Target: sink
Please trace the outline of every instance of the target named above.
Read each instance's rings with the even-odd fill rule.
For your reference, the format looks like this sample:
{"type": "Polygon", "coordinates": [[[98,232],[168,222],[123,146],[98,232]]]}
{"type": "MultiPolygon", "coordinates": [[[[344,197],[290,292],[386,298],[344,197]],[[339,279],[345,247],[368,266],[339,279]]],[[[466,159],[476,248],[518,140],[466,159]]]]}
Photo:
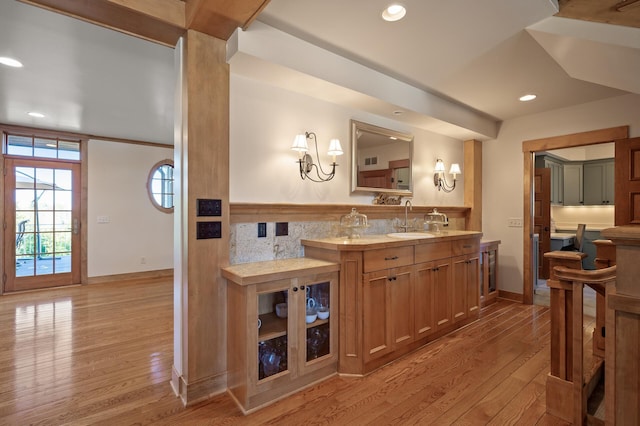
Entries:
{"type": "Polygon", "coordinates": [[[394,233],[388,233],[387,235],[388,237],[397,238],[409,239],[420,238],[432,238],[436,236],[434,235],[429,233],[423,232],[398,232],[394,233]]]}

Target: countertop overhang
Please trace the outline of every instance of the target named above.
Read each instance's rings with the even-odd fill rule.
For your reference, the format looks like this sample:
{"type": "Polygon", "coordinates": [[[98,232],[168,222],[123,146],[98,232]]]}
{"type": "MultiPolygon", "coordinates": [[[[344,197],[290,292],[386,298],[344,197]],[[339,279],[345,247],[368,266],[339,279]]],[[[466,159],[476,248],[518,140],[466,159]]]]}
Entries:
{"type": "Polygon", "coordinates": [[[397,237],[391,237],[385,234],[375,235],[364,235],[359,238],[334,237],[330,238],[314,239],[302,239],[300,243],[304,246],[341,251],[356,251],[413,245],[429,244],[449,240],[456,240],[474,237],[480,239],[484,233],[476,231],[464,231],[453,230],[449,231],[442,231],[438,233],[427,233],[426,231],[424,236],[419,236],[418,233],[411,233],[413,236],[399,238],[397,237]]]}
{"type": "Polygon", "coordinates": [[[337,263],[310,258],[291,258],[276,260],[238,264],[221,268],[222,276],[234,282],[239,285],[248,285],[255,284],[260,282],[291,278],[299,276],[301,271],[316,274],[330,272],[335,272],[340,270],[340,265],[337,263]]]}

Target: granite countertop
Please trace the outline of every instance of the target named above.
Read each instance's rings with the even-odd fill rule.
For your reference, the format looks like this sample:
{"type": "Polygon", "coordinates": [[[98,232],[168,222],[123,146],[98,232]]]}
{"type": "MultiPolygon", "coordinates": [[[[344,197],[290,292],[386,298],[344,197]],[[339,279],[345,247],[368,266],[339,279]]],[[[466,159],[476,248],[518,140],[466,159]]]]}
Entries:
{"type": "Polygon", "coordinates": [[[359,238],[334,237],[330,238],[314,239],[302,239],[301,244],[305,246],[337,250],[340,251],[359,251],[363,250],[412,245],[427,244],[445,240],[456,240],[471,237],[481,238],[483,233],[475,231],[462,231],[453,230],[449,231],[442,231],[438,233],[420,232],[413,232],[403,233],[407,236],[397,237],[389,236],[389,234],[371,235],[364,235],[359,238]]]}
{"type": "Polygon", "coordinates": [[[301,272],[313,274],[339,271],[340,265],[337,263],[310,258],[291,258],[276,260],[246,263],[233,265],[221,268],[222,276],[240,285],[247,285],[280,279],[284,279],[301,276],[301,272]]]}

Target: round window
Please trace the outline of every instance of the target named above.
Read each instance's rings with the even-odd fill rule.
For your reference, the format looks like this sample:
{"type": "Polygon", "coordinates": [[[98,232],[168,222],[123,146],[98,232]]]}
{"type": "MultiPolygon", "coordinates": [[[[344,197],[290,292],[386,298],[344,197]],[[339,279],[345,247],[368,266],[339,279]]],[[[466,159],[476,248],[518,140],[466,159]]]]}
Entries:
{"type": "Polygon", "coordinates": [[[173,184],[174,180],[173,173],[174,169],[172,160],[167,159],[159,162],[153,166],[149,175],[147,186],[148,192],[153,205],[160,210],[167,213],[173,212],[174,202],[174,197],[173,184]]]}

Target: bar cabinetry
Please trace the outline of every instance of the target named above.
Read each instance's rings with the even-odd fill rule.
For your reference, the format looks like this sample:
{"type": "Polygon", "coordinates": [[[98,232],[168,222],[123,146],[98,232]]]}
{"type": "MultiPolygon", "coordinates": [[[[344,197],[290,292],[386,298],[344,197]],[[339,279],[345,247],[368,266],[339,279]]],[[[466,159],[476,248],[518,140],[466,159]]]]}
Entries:
{"type": "Polygon", "coordinates": [[[480,294],[479,241],[482,233],[469,231],[450,231],[436,236],[396,238],[385,236],[374,236],[348,240],[336,238],[317,240],[302,240],[306,256],[340,263],[340,333],[339,372],[345,374],[364,375],[457,328],[476,320],[479,316],[480,294]],[[454,315],[456,311],[464,312],[455,319],[454,315]]]}
{"type": "Polygon", "coordinates": [[[228,389],[245,414],[253,410],[336,373],[338,356],[338,264],[330,262],[304,258],[236,265],[221,269],[229,284],[227,291],[228,313],[228,389]]]}

